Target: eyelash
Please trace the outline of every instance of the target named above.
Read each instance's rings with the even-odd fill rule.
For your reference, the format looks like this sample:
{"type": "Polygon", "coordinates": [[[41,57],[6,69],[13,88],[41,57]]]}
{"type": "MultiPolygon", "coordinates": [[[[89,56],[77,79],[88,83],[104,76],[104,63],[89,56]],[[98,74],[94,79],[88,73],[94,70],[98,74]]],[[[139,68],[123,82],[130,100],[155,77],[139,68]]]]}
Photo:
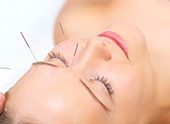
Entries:
{"type": "MultiPolygon", "coordinates": [[[[112,86],[109,82],[108,84],[108,79],[103,76],[98,76],[100,75],[96,76],[93,80],[98,81],[100,81],[106,88],[110,95],[114,93],[112,86]]],[[[49,59],[57,58],[61,60],[66,66],[67,67],[68,67],[68,63],[63,55],[58,52],[59,53],[51,52],[47,55],[51,58],[49,59]]]]}
{"type": "Polygon", "coordinates": [[[112,86],[108,81],[108,79],[103,76],[97,76],[92,80],[101,81],[99,82],[103,83],[110,95],[114,93],[112,86]]]}
{"type": "Polygon", "coordinates": [[[51,58],[50,59],[56,58],[59,59],[64,63],[66,67],[68,67],[68,63],[64,56],[58,52],[59,53],[51,52],[47,55],[51,58]]]}

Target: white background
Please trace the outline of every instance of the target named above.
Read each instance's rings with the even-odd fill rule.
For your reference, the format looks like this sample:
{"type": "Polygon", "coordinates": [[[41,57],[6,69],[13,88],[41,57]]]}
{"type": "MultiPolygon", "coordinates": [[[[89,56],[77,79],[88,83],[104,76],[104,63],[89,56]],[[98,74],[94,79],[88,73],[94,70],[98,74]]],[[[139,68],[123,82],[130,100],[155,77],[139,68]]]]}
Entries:
{"type": "Polygon", "coordinates": [[[0,67],[8,67],[12,70],[4,70],[0,69],[0,92],[4,92],[14,84],[26,71],[31,65],[34,61],[34,59],[25,43],[20,34],[20,32],[23,32],[27,40],[35,55],[38,60],[42,60],[46,55],[53,47],[54,43],[53,36],[53,30],[55,22],[56,17],[64,2],[64,0],[0,0],[0,67]]]}

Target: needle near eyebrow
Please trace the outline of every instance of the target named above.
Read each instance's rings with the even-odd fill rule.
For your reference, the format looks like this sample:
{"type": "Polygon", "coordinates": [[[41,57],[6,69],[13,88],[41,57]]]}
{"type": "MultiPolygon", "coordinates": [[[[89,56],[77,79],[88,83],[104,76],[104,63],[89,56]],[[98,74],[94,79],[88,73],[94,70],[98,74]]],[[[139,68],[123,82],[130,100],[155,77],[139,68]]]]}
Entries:
{"type": "Polygon", "coordinates": [[[79,43],[77,43],[73,56],[71,64],[70,68],[71,67],[72,67],[74,60],[75,57],[78,49],[79,43]]]}
{"type": "Polygon", "coordinates": [[[31,53],[35,60],[36,62],[37,60],[34,53],[33,52],[26,39],[22,32],[20,32],[21,35],[29,49],[31,53]]]}
{"type": "Polygon", "coordinates": [[[60,21],[59,23],[60,27],[65,40],[67,39],[62,25],[60,21]]]}

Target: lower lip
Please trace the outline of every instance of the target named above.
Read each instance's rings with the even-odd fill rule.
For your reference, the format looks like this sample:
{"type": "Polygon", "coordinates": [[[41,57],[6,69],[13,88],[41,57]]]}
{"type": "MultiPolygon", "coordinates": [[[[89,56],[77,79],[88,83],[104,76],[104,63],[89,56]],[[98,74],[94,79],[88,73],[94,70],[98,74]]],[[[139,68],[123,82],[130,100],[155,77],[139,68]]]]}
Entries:
{"type": "Polygon", "coordinates": [[[114,41],[121,49],[124,53],[128,59],[129,59],[127,46],[125,40],[118,34],[114,32],[110,31],[107,31],[103,33],[98,35],[99,36],[105,37],[110,39],[114,41]]]}

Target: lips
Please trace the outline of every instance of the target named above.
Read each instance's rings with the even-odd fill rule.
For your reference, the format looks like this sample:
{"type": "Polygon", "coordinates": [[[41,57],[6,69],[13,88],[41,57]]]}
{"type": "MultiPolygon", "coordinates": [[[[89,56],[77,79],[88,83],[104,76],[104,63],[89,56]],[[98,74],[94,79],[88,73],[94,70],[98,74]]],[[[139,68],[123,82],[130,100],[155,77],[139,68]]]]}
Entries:
{"type": "Polygon", "coordinates": [[[120,35],[114,32],[110,31],[105,31],[107,32],[104,32],[98,35],[98,36],[105,37],[110,39],[119,46],[129,60],[128,51],[128,49],[125,41],[120,35]]]}

